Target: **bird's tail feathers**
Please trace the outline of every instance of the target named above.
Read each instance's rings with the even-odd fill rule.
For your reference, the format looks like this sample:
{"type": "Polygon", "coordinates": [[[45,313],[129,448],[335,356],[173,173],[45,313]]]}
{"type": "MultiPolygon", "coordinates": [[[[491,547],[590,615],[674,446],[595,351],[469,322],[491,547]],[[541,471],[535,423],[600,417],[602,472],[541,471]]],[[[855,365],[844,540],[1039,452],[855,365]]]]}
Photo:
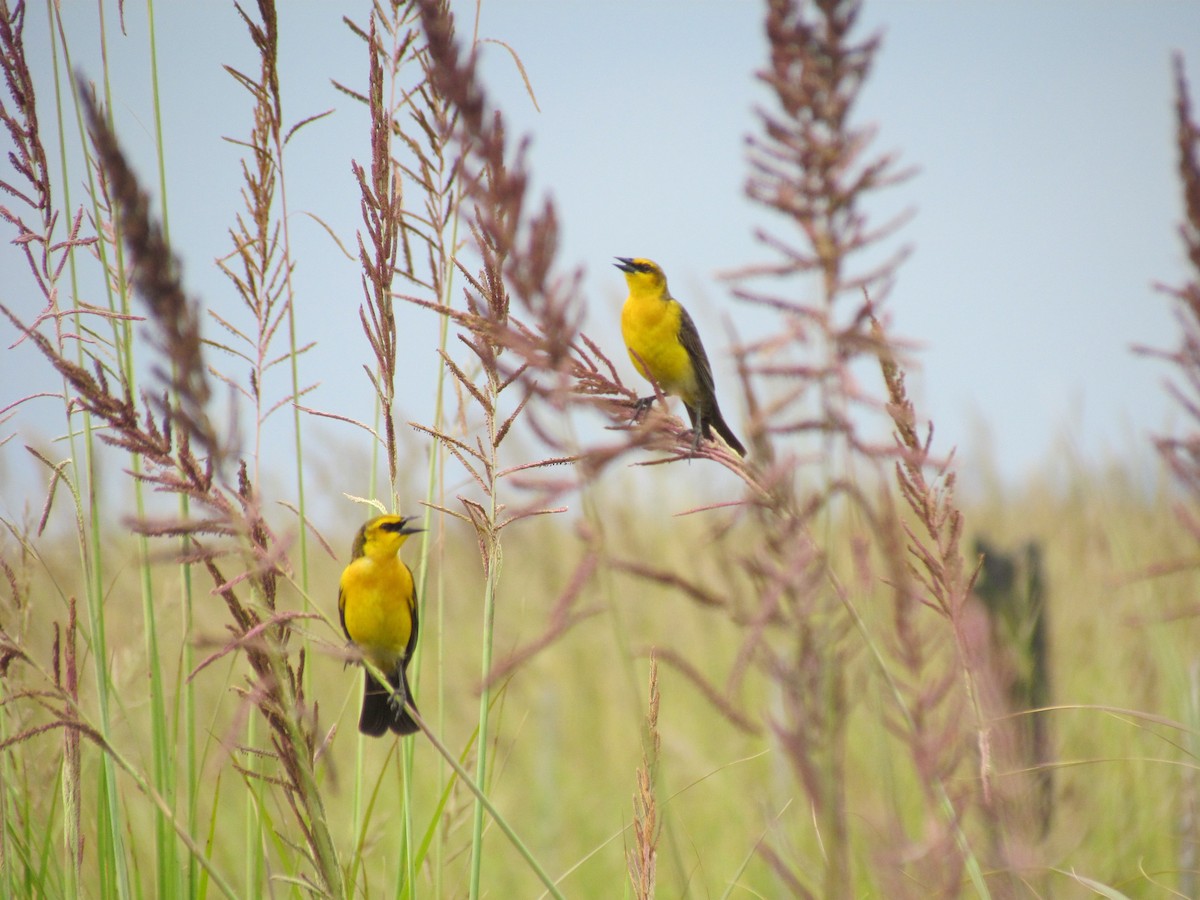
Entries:
{"type": "Polygon", "coordinates": [[[685,404],[694,432],[699,426],[701,435],[711,441],[713,429],[717,432],[730,448],[743,458],[746,454],[746,450],[725,421],[718,406],[714,403],[703,416],[697,412],[692,406],[685,404]]]}
{"type": "MultiPolygon", "coordinates": [[[[728,445],[732,449],[740,456],[745,457],[746,453],[745,448],[724,420],[719,410],[714,407],[711,418],[711,425],[728,445]]],[[[706,427],[706,436],[710,436],[707,433],[706,427]]],[[[706,422],[706,426],[710,423],[706,422]]]]}
{"type": "Polygon", "coordinates": [[[381,736],[389,729],[401,736],[415,733],[421,729],[408,712],[405,703],[415,706],[402,663],[389,677],[389,682],[394,691],[394,696],[367,671],[365,670],[364,693],[359,725],[360,732],[370,736],[381,736]]]}

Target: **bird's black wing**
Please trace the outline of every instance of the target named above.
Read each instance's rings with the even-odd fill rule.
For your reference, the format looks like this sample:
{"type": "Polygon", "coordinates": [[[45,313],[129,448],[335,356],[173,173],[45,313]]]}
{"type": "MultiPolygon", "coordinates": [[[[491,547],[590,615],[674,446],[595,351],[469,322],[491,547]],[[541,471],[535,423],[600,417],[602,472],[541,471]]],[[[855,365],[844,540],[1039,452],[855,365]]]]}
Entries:
{"type": "Polygon", "coordinates": [[[689,356],[696,375],[698,394],[696,398],[697,408],[688,407],[689,416],[697,433],[711,438],[711,430],[715,429],[730,447],[742,456],[746,455],[744,447],[724,420],[716,398],[714,380],[710,364],[693,321],[682,305],[679,339],[689,356]]]}
{"type": "Polygon", "coordinates": [[[702,413],[707,414],[714,404],[715,388],[711,367],[694,322],[685,308],[680,305],[681,315],[679,339],[689,356],[696,374],[702,413]]]}
{"type": "Polygon", "coordinates": [[[343,592],[339,587],[338,599],[339,619],[344,633],[345,633],[348,640],[352,640],[347,628],[345,618],[345,597],[343,592]]]}
{"type": "MultiPolygon", "coordinates": [[[[411,660],[417,644],[419,627],[418,614],[418,599],[415,588],[415,579],[411,601],[411,627],[410,636],[405,651],[404,659],[405,663],[411,660]]],[[[411,568],[409,571],[411,578],[411,568]]]]}

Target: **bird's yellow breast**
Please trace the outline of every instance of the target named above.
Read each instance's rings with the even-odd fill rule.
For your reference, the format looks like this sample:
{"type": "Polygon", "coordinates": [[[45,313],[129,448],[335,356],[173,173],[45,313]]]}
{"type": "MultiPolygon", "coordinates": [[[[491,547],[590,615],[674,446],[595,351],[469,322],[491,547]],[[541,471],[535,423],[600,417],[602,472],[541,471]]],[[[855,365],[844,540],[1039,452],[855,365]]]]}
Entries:
{"type": "Polygon", "coordinates": [[[390,669],[403,657],[412,631],[414,586],[411,571],[397,556],[380,560],[365,556],[352,561],[343,572],[340,584],[343,617],[346,631],[353,642],[381,669],[390,669]]]}
{"type": "Polygon", "coordinates": [[[679,303],[668,296],[631,292],[622,309],[622,334],[633,364],[642,376],[657,381],[663,392],[679,396],[687,403],[694,403],[697,392],[697,381],[692,360],[679,338],[683,311],[679,303]]]}

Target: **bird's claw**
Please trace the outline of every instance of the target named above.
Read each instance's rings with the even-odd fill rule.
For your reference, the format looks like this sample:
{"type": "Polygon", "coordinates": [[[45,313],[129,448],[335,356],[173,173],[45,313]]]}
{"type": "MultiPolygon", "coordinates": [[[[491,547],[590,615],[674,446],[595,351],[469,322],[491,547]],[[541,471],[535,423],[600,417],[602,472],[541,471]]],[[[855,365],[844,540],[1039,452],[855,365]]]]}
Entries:
{"type": "Polygon", "coordinates": [[[633,415],[630,421],[635,424],[641,421],[643,417],[655,401],[656,397],[652,394],[651,396],[640,398],[635,402],[633,415]]]}

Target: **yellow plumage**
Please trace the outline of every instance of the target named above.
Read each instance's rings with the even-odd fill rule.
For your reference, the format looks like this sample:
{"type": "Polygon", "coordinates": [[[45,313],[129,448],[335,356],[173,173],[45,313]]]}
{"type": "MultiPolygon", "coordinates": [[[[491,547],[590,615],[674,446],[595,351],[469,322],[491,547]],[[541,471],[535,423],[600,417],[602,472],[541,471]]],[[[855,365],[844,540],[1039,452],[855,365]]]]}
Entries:
{"type": "Polygon", "coordinates": [[[343,630],[366,658],[387,675],[395,697],[369,673],[365,672],[364,695],[359,727],[363,733],[379,737],[389,729],[403,736],[420,729],[404,707],[405,701],[415,707],[406,676],[406,669],[416,645],[418,633],[418,615],[414,583],[411,571],[397,554],[409,535],[421,531],[408,525],[409,520],[399,516],[385,515],[370,520],[361,527],[353,544],[351,561],[342,573],[339,586],[339,612],[343,630]]]}
{"type": "MultiPolygon", "coordinates": [[[[692,319],[683,306],[670,295],[664,270],[648,258],[618,258],[617,267],[625,273],[629,293],[622,310],[622,334],[631,359],[639,374],[658,384],[664,393],[679,396],[685,404],[695,433],[694,448],[702,435],[711,439],[714,429],[738,455],[745,455],[745,449],[724,420],[716,399],[711,367],[692,319]]],[[[650,397],[641,399],[640,405],[646,405],[654,399],[650,397]]]]}
{"type": "Polygon", "coordinates": [[[631,285],[630,295],[622,309],[622,331],[632,362],[639,373],[648,380],[656,380],[664,392],[678,396],[688,405],[695,405],[698,392],[697,380],[691,358],[678,337],[681,327],[683,307],[676,302],[661,302],[661,288],[656,289],[652,283],[631,285]]]}

